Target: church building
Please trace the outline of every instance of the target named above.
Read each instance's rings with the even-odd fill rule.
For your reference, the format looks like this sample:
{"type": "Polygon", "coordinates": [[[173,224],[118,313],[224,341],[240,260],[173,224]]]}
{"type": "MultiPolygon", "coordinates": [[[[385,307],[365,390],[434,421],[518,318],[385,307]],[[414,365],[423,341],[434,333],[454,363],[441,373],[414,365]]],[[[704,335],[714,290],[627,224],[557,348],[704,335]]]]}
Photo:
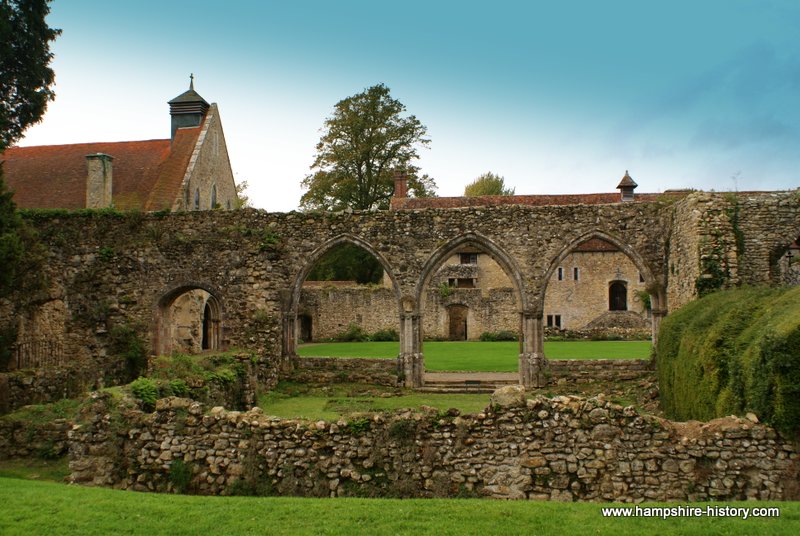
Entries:
{"type": "Polygon", "coordinates": [[[170,138],[136,141],[84,143],[8,148],[0,157],[7,188],[15,193],[13,199],[19,208],[115,208],[119,210],[158,211],[182,211],[236,208],[237,199],[235,186],[218,109],[215,103],[210,104],[194,90],[192,78],[189,89],[169,102],[171,121],[170,138]]]}

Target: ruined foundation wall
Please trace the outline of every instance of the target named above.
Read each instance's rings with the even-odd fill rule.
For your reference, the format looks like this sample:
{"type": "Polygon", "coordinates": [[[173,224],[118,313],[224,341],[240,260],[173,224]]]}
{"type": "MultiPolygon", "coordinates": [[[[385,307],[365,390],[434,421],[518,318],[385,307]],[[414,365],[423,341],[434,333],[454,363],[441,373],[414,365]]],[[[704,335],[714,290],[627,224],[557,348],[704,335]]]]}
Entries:
{"type": "Polygon", "coordinates": [[[72,481],[142,491],[171,491],[170,466],[180,460],[193,471],[189,490],[201,494],[229,494],[238,486],[260,487],[278,494],[316,496],[486,496],[496,498],[575,501],[634,501],[777,500],[793,498],[796,488],[798,452],[769,427],[732,417],[704,423],[673,423],[597,399],[561,397],[550,399],[539,398],[474,415],[457,416],[457,412],[379,414],[346,422],[306,422],[268,418],[256,409],[243,413],[212,409],[209,415],[200,404],[184,399],[161,399],[154,414],[131,414],[126,428],[116,433],[101,418],[70,432],[72,481]]]}

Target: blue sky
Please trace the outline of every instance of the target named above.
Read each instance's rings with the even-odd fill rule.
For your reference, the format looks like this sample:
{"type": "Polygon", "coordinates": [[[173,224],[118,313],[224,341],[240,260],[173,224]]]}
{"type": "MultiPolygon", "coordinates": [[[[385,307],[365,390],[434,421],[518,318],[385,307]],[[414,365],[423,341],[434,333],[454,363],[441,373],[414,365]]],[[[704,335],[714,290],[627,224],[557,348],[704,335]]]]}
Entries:
{"type": "Polygon", "coordinates": [[[495,2],[256,1],[135,1],[54,0],[48,23],[64,31],[54,45],[57,96],[41,124],[31,127],[21,145],[166,138],[170,133],[167,101],[187,89],[189,73],[195,73],[195,89],[209,101],[218,103],[236,180],[247,180],[255,207],[284,211],[296,209],[323,124],[337,101],[382,81],[427,128],[432,143],[421,151],[420,167],[437,181],[440,195],[460,195],[465,185],[486,170],[502,175],[518,194],[611,192],[627,169],[645,193],[674,188],[729,190],[769,190],[797,188],[800,174],[800,2],[793,0],[730,0],[495,2]]]}

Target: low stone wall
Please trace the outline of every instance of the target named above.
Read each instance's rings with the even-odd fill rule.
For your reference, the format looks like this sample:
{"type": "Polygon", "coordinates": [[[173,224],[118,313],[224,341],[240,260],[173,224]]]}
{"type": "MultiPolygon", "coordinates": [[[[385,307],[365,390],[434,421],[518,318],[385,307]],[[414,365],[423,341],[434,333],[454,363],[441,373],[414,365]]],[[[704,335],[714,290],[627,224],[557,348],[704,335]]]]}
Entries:
{"type": "Polygon", "coordinates": [[[47,403],[66,398],[75,398],[87,392],[92,388],[96,378],[92,371],[90,366],[83,364],[74,364],[49,368],[19,370],[0,374],[0,414],[8,413],[27,405],[47,403]]]}
{"type": "Polygon", "coordinates": [[[73,423],[65,419],[58,419],[48,423],[40,424],[34,424],[0,417],[0,460],[14,458],[28,458],[32,457],[45,458],[55,458],[65,455],[68,450],[67,436],[72,427],[73,423]]]}
{"type": "Polygon", "coordinates": [[[597,359],[595,360],[549,360],[548,364],[550,372],[550,383],[557,383],[560,379],[569,382],[581,383],[600,380],[611,381],[620,381],[633,380],[654,375],[654,366],[651,360],[635,359],[597,359]]]}
{"type": "Polygon", "coordinates": [[[214,408],[209,412],[191,399],[161,399],[154,414],[128,413],[124,427],[101,417],[70,432],[72,481],[143,491],[170,491],[178,488],[199,494],[260,493],[312,496],[385,496],[408,497],[486,496],[495,498],[573,501],[633,501],[776,500],[797,498],[798,452],[767,426],[732,417],[705,423],[673,423],[609,403],[600,397],[586,400],[575,397],[540,398],[500,403],[493,397],[494,404],[483,413],[460,417],[457,411],[382,414],[334,423],[271,419],[256,409],[243,413],[214,408]]]}
{"type": "Polygon", "coordinates": [[[379,385],[396,386],[400,384],[397,361],[393,359],[379,359],[363,358],[298,357],[291,360],[294,369],[282,378],[303,383],[318,384],[343,383],[369,383],[379,385]]]}

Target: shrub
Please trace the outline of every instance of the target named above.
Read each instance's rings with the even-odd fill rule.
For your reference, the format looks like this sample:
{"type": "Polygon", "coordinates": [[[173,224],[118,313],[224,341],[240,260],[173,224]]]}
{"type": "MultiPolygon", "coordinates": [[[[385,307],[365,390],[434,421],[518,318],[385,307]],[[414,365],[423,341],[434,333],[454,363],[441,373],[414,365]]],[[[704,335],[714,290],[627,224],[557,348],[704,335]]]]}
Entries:
{"type": "Polygon", "coordinates": [[[505,330],[496,332],[483,332],[480,336],[480,340],[486,342],[509,341],[518,341],[518,336],[516,332],[505,330]]]}
{"type": "Polygon", "coordinates": [[[153,380],[146,378],[140,377],[131,383],[130,388],[133,395],[141,404],[144,411],[152,411],[155,407],[155,403],[158,398],[158,386],[153,380]]]}
{"type": "Polygon", "coordinates": [[[656,355],[662,406],[670,418],[682,420],[692,419],[705,420],[731,414],[756,413],[761,420],[784,432],[800,433],[800,287],[789,289],[750,288],[716,292],[689,304],[665,318],[660,331],[656,355]]]}
{"type": "Polygon", "coordinates": [[[399,337],[398,332],[394,329],[388,328],[390,329],[385,329],[376,331],[370,338],[370,340],[377,342],[399,341],[399,337]]]}
{"type": "Polygon", "coordinates": [[[191,483],[192,475],[192,467],[180,459],[178,459],[171,462],[169,469],[169,478],[176,492],[182,494],[188,491],[191,483]]]}
{"type": "Polygon", "coordinates": [[[112,354],[125,358],[126,371],[130,379],[141,374],[147,366],[147,354],[144,341],[133,327],[129,325],[117,325],[112,328],[109,335],[110,350],[112,354]]]}
{"type": "Polygon", "coordinates": [[[369,336],[358,324],[351,323],[345,331],[335,336],[335,340],[339,342],[364,342],[369,340],[369,336]]]}

